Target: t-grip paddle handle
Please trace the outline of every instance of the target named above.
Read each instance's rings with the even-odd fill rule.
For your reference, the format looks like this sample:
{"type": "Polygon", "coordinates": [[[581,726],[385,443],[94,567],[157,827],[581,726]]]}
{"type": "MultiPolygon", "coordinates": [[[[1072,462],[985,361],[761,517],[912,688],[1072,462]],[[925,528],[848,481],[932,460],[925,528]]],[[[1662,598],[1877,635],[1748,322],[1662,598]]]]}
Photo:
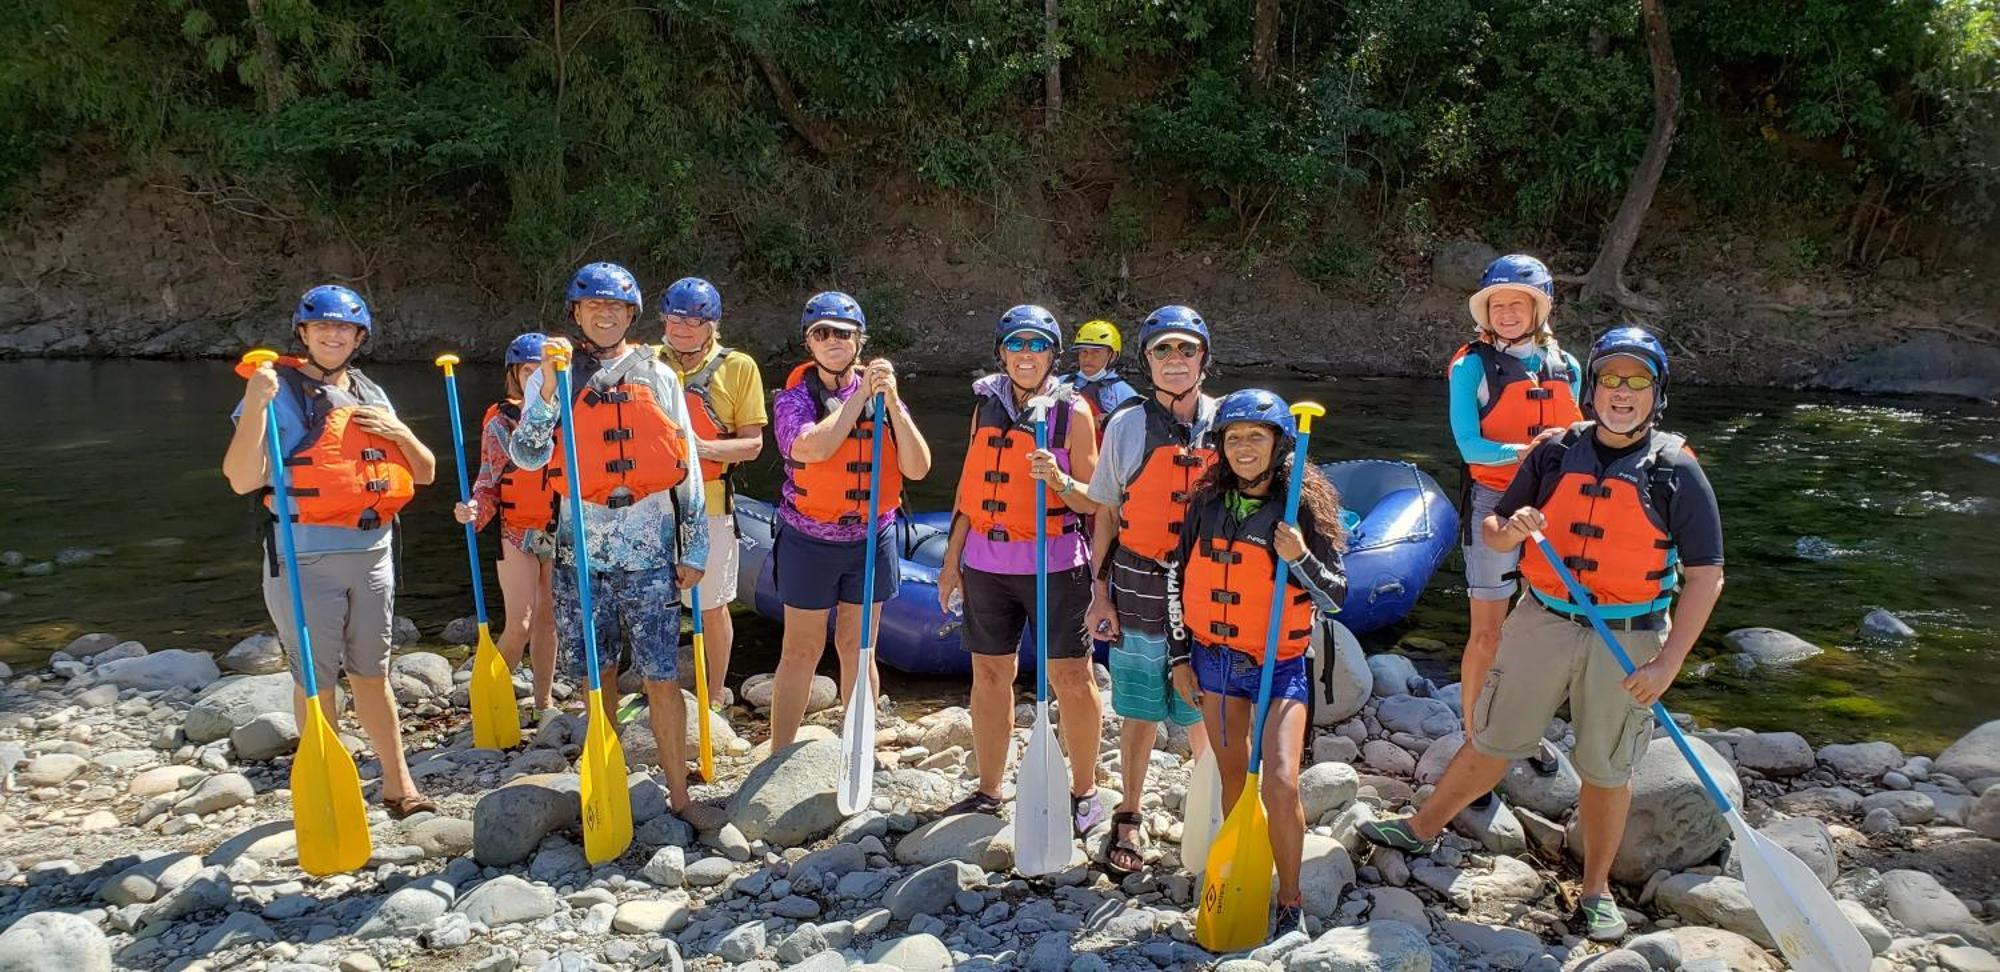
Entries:
{"type": "MultiPolygon", "coordinates": [[[[442,370],[444,375],[460,500],[461,504],[470,504],[471,498],[468,470],[462,432],[461,410],[455,382],[455,366],[461,361],[455,354],[446,353],[437,357],[434,362],[442,370]]],[[[478,558],[475,521],[463,524],[466,538],[469,567],[471,572],[476,621],[482,626],[489,624],[483,594],[483,585],[478,558]]]]}
{"type": "MultiPolygon", "coordinates": [[[[1565,585],[1572,598],[1626,674],[1636,673],[1636,665],[1609,628],[1587,590],[1585,590],[1539,529],[1529,534],[1544,557],[1565,585]]],[[[1650,707],[1657,723],[1665,728],[1674,743],[1691,767],[1714,803],[1725,815],[1733,811],[1733,804],[1696,754],[1662,702],[1657,701],[1650,707]]]]}

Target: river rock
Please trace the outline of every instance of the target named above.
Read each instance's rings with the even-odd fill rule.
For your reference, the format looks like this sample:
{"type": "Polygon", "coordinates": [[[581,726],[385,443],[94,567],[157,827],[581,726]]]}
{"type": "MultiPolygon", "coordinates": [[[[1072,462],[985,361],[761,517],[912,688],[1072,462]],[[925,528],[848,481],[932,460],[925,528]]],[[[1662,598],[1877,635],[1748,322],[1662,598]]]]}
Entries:
{"type": "Polygon", "coordinates": [[[1008,825],[999,818],[989,814],[957,814],[938,819],[919,827],[898,841],[895,850],[896,861],[903,864],[929,865],[948,860],[980,861],[989,842],[1008,825]]]}
{"type": "Polygon", "coordinates": [[[227,738],[237,728],[266,713],[291,712],[294,682],[289,672],[265,675],[236,677],[213,685],[198,695],[182,726],[191,742],[204,743],[227,738]]]}
{"type": "Polygon", "coordinates": [[[419,651],[398,655],[391,663],[389,680],[398,702],[404,705],[414,705],[422,701],[447,698],[453,687],[453,672],[449,660],[433,652],[419,651]]]}
{"type": "MultiPolygon", "coordinates": [[[[840,703],[838,683],[828,676],[816,674],[810,686],[807,707],[808,714],[831,708],[840,703]]],[[[761,709],[770,708],[776,682],[770,673],[760,673],[745,680],[742,686],[741,698],[753,706],[761,709]]]]}
{"type": "Polygon", "coordinates": [[[556,830],[578,825],[580,819],[579,780],[575,774],[547,774],[520,778],[481,797],[474,809],[473,858],[486,867],[508,867],[528,859],[545,837],[556,830]]]}
{"type": "Polygon", "coordinates": [[[74,659],[87,659],[126,641],[122,637],[114,634],[98,632],[82,635],[72,640],[60,652],[74,659]]]}
{"type": "Polygon", "coordinates": [[[452,906],[451,886],[439,880],[421,880],[400,888],[383,899],[355,932],[355,937],[363,940],[394,937],[412,937],[427,928],[452,906]]]}
{"type": "Polygon", "coordinates": [[[1690,924],[1715,926],[1748,937],[1768,948],[1776,948],[1776,943],[1764,926],[1748,896],[1744,883],[1736,878],[1684,873],[1670,877],[1658,885],[1655,899],[1660,906],[1678,915],[1690,924]]]}
{"type": "Polygon", "coordinates": [[[143,771],[134,777],[128,785],[128,792],[135,797],[143,798],[171,793],[193,785],[210,774],[206,771],[194,766],[175,765],[157,767],[143,771]]]}
{"type": "Polygon", "coordinates": [[[1459,724],[1458,715],[1440,699],[1401,695],[1384,698],[1379,704],[1376,715],[1383,727],[1392,732],[1402,732],[1428,739],[1435,739],[1457,731],[1459,724]]]}
{"type": "Polygon", "coordinates": [[[513,875],[503,875],[487,881],[474,888],[460,899],[454,910],[489,928],[520,922],[537,920],[556,913],[561,904],[553,891],[513,875]]]}
{"type": "Polygon", "coordinates": [[[1722,929],[1702,926],[1681,926],[1671,931],[1680,946],[1682,967],[1706,960],[1715,960],[1728,972],[1784,972],[1783,966],[1774,960],[1753,941],[1742,935],[1722,929]]]}
{"type": "Polygon", "coordinates": [[[1749,656],[1758,666],[1784,666],[1798,663],[1821,653],[1822,649],[1796,636],[1777,629],[1765,627],[1754,627],[1732,630],[1725,637],[1725,642],[1742,654],[1749,656]]]}
{"type": "MultiPolygon", "coordinates": [[[[1725,845],[1731,834],[1695,774],[1669,738],[1652,738],[1631,779],[1632,796],[1627,826],[1612,867],[1612,878],[1624,884],[1641,885],[1657,870],[1679,871],[1707,860],[1725,845]]],[[[1733,769],[1709,744],[1690,736],[1687,742],[1731,802],[1741,805],[1743,788],[1733,769]]],[[[1580,820],[1570,824],[1566,845],[1571,857],[1581,860],[1580,820]]]]}
{"type": "Polygon", "coordinates": [[[1736,737],[1733,744],[1737,765],[1773,777],[1789,777],[1799,775],[1815,768],[1815,755],[1810,745],[1800,734],[1793,732],[1765,732],[1736,737]]]}
{"type": "Polygon", "coordinates": [[[1342,895],[1355,884],[1355,867],[1346,849],[1333,839],[1308,832],[1304,837],[1302,862],[1300,874],[1304,911],[1325,920],[1337,916],[1342,895]]]}
{"type": "Polygon", "coordinates": [[[1479,292],[1486,268],[1501,255],[1494,248],[1481,240],[1453,240],[1440,247],[1432,259],[1432,280],[1440,287],[1468,294],[1479,292]]]}
{"type": "Polygon", "coordinates": [[[910,972],[948,972],[956,965],[951,953],[942,940],[931,934],[914,934],[880,943],[868,953],[868,962],[910,972]]]}
{"type": "Polygon", "coordinates": [[[113,967],[110,947],[105,935],[94,923],[80,916],[56,911],[36,911],[22,917],[0,935],[0,970],[7,972],[109,972],[113,967]]]}
{"type": "Polygon", "coordinates": [[[111,685],[98,685],[78,692],[74,699],[76,704],[86,709],[104,708],[117,703],[120,689],[111,685]]]}
{"type": "Polygon", "coordinates": [[[1846,898],[1838,898],[1836,904],[1868,944],[1872,954],[1880,955],[1887,951],[1894,938],[1879,919],[1860,903],[1846,898]]]}
{"type": "Polygon", "coordinates": [[[1351,765],[1337,762],[1320,762],[1309,767],[1301,773],[1299,780],[1300,797],[1308,823],[1317,822],[1328,813],[1343,808],[1354,800],[1358,792],[1360,778],[1351,765]]]}
{"type": "MultiPolygon", "coordinates": [[[[1465,743],[1465,734],[1461,731],[1454,731],[1433,741],[1418,759],[1412,775],[1413,780],[1417,785],[1434,784],[1441,780],[1449,766],[1465,743]]],[[[1316,818],[1308,817],[1309,821],[1316,818]]]]}
{"type": "Polygon", "coordinates": [[[658,849],[640,871],[640,877],[656,888],[678,888],[684,883],[686,875],[685,852],[679,846],[666,846],[658,849]]]}
{"type": "Polygon", "coordinates": [[[121,659],[106,663],[92,671],[90,678],[94,684],[113,684],[124,690],[155,691],[176,688],[198,691],[220,678],[220,671],[211,655],[201,652],[171,648],[142,657],[121,659]]]}
{"type": "MultiPolygon", "coordinates": [[[[1800,816],[1775,819],[1758,828],[1759,832],[1791,853],[1812,870],[1822,885],[1831,886],[1838,874],[1838,860],[1832,836],[1826,825],[1816,818],[1800,816]]],[[[1730,877],[1741,877],[1741,859],[1732,853],[1727,872],[1730,877]]]]}
{"type": "Polygon", "coordinates": [[[1781,795],[1774,802],[1777,808],[1787,813],[1821,817],[1853,816],[1860,813],[1862,796],[1847,787],[1831,786],[1799,790],[1781,795]]]}
{"type": "Polygon", "coordinates": [[[1968,781],[2000,776],[2000,720],[1993,720],[1980,725],[1964,735],[1937,757],[1933,764],[1934,771],[1947,774],[1961,781],[1968,781]]]}
{"type": "Polygon", "coordinates": [[[960,891],[978,887],[983,881],[984,873],[980,867],[960,861],[942,861],[919,869],[890,887],[882,902],[896,920],[905,921],[916,915],[930,913],[940,909],[960,891]]]}
{"type": "MultiPolygon", "coordinates": [[[[647,718],[642,705],[642,714],[634,719],[620,735],[620,741],[625,753],[628,767],[653,766],[661,765],[657,738],[647,727],[647,718]]],[[[728,753],[737,744],[739,737],[724,714],[709,710],[708,721],[713,745],[717,753],[728,753]]],[[[683,690],[684,713],[689,717],[685,721],[684,752],[692,756],[698,752],[700,724],[697,716],[702,710],[693,695],[683,690]]],[[[586,727],[579,721],[575,726],[574,741],[582,741],[586,727]]],[[[818,727],[804,726],[802,730],[818,727]]]]}
{"type": "Polygon", "coordinates": [[[293,752],[301,736],[291,711],[266,712],[230,732],[231,745],[239,759],[249,761],[271,760],[293,752]]]}
{"type": "Polygon", "coordinates": [[[161,853],[145,859],[108,879],[99,888],[98,895],[115,907],[152,902],[162,894],[178,887],[201,869],[203,863],[197,855],[183,853],[161,853]]]}
{"type": "Polygon", "coordinates": [[[1313,684],[1318,697],[1313,714],[1313,725],[1320,727],[1330,727],[1356,715],[1370,698],[1374,683],[1374,675],[1362,646],[1358,640],[1342,623],[1330,621],[1315,625],[1312,636],[1315,673],[1313,684]],[[1334,666],[1331,679],[1326,678],[1325,666],[1330,662],[1334,666]],[[1334,644],[1330,651],[1325,644],[1329,634],[1334,644]]]}
{"type": "Polygon", "coordinates": [[[1408,751],[1388,740],[1377,739],[1369,741],[1362,746],[1362,758],[1367,765],[1387,775],[1402,777],[1411,775],[1415,768],[1415,759],[1408,751]]]}
{"type": "Polygon", "coordinates": [[[1902,641],[1916,637],[1914,629],[1894,614],[1878,608],[1870,610],[1862,619],[1859,628],[1862,637],[1889,641],[1902,641]]]}
{"type": "Polygon", "coordinates": [[[1382,653],[1368,656],[1367,662],[1372,674],[1371,694],[1378,699],[1408,694],[1410,682],[1418,677],[1414,664],[1405,656],[1395,653],[1382,653]]]}
{"type": "Polygon", "coordinates": [[[220,659],[219,665],[222,670],[238,674],[253,675],[263,675],[286,671],[287,666],[281,641],[274,633],[261,632],[249,636],[236,643],[220,659]]]}
{"type": "Polygon", "coordinates": [[[689,900],[683,892],[661,898],[632,900],[620,903],[614,913],[612,927],[614,931],[625,934],[655,935],[677,931],[687,926],[690,920],[689,900]]]}
{"type": "Polygon", "coordinates": [[[969,752],[973,747],[972,723],[969,711],[963,707],[951,706],[926,715],[917,720],[916,725],[921,731],[917,743],[933,753],[943,752],[955,745],[969,752]]]}
{"type": "Polygon", "coordinates": [[[1964,903],[1944,888],[1930,874],[1912,870],[1891,870],[1881,875],[1883,893],[1887,911],[1895,920],[1919,934],[1938,933],[1959,933],[1977,940],[1984,940],[1984,931],[1964,903]]]}
{"type": "Polygon", "coordinates": [[[421,848],[427,858],[455,858],[468,854],[472,851],[474,828],[471,821],[460,818],[437,815],[432,815],[413,824],[405,824],[405,838],[409,844],[421,848]]]}
{"type": "MultiPolygon", "coordinates": [[[[1641,953],[1625,948],[1619,948],[1592,956],[1574,967],[1574,972],[1653,972],[1655,966],[1641,953]]],[[[1677,962],[1674,966],[1662,966],[1659,968],[1670,969],[1679,967],[1677,962]]]]}
{"type": "Polygon", "coordinates": [[[1543,743],[1542,755],[1553,757],[1554,769],[1547,773],[1537,766],[1535,760],[1515,760],[1497,788],[1504,798],[1517,807],[1530,810],[1552,820],[1561,820],[1579,804],[1581,780],[1567,754],[1551,744],[1543,743]]]}
{"type": "Polygon", "coordinates": [[[727,815],[749,840],[764,840],[783,846],[797,846],[831,830],[844,819],[837,806],[836,789],[842,768],[839,742],[818,740],[796,744],[779,751],[752,771],[729,801],[727,815]]]}
{"type": "Polygon", "coordinates": [[[1523,824],[1504,800],[1492,800],[1485,807],[1467,806],[1454,817],[1451,825],[1460,832],[1477,840],[1485,850],[1502,854],[1526,854],[1529,849],[1526,830],[1523,824]]]}
{"type": "Polygon", "coordinates": [[[1965,825],[1976,833],[1991,840],[2000,841],[2000,783],[1988,786],[1982,794],[1972,805],[1968,813],[1965,825]]]}
{"type": "Polygon", "coordinates": [[[1893,744],[1880,741],[1848,744],[1832,744],[1822,747],[1816,757],[1845,779],[1874,780],[1902,766],[1905,761],[1904,754],[1893,744]]]}
{"type": "Polygon", "coordinates": [[[233,885],[223,866],[211,865],[198,870],[179,886],[170,891],[145,908],[140,917],[141,926],[149,930],[166,926],[187,917],[223,909],[232,901],[233,885]]]}
{"type": "Polygon", "coordinates": [[[440,636],[440,640],[446,644],[456,646],[474,646],[478,641],[478,619],[474,616],[462,616],[447,623],[440,636]]]}
{"type": "Polygon", "coordinates": [[[254,791],[248,779],[240,773],[221,773],[203,781],[186,797],[174,805],[172,813],[178,814],[192,814],[203,816],[250,802],[254,797],[254,791]]]}
{"type": "Polygon", "coordinates": [[[1546,884],[1540,873],[1527,863],[1508,855],[1494,855],[1489,867],[1450,867],[1422,859],[1411,865],[1411,875],[1418,882],[1449,899],[1461,910],[1469,910],[1478,904],[1528,902],[1540,897],[1546,884]]]}
{"type": "Polygon", "coordinates": [[[1885,807],[1879,807],[1866,812],[1860,828],[1864,834],[1883,834],[1892,833],[1899,829],[1901,825],[1893,811],[1885,807]]]}
{"type": "Polygon", "coordinates": [[[238,946],[277,941],[276,935],[265,921],[253,913],[245,911],[230,914],[221,924],[205,933],[195,944],[194,953],[203,955],[238,946]]]}
{"type": "Polygon", "coordinates": [[[1423,933],[1403,921],[1369,921],[1363,926],[1333,928],[1308,944],[1289,953],[1284,960],[1286,972],[1429,972],[1433,968],[1430,947],[1423,933]]]}
{"type": "Polygon", "coordinates": [[[1913,791],[1896,791],[1892,790],[1871,794],[1863,799],[1861,809],[1865,815],[1879,809],[1887,809],[1903,825],[1920,825],[1930,822],[1936,815],[1936,804],[1932,797],[1924,793],[1913,791]]]}
{"type": "Polygon", "coordinates": [[[17,779],[24,787],[45,787],[60,786],[82,775],[90,767],[87,759],[74,754],[57,752],[36,756],[17,771],[17,779]]]}

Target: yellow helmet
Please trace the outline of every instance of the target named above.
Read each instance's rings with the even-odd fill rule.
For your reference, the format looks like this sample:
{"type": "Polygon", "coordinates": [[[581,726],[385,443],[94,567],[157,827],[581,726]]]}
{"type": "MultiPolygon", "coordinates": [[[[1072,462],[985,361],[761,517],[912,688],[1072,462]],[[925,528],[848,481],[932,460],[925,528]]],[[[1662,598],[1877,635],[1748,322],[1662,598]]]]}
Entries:
{"type": "Polygon", "coordinates": [[[1115,356],[1122,352],[1122,337],[1116,325],[1107,320],[1098,319],[1085,323],[1078,328],[1072,345],[1078,348],[1092,346],[1109,348],[1115,356]]]}

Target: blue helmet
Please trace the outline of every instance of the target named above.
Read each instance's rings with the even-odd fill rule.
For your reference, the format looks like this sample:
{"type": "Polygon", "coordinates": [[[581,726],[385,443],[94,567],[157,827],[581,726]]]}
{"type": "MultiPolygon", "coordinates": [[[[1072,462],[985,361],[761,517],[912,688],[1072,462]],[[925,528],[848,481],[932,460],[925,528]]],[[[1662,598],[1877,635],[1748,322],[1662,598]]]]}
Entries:
{"type": "Polygon", "coordinates": [[[686,277],[677,281],[668,288],[661,300],[661,315],[693,317],[709,321],[717,321],[722,315],[722,300],[716,288],[707,280],[696,277],[686,277]]]}
{"type": "Polygon", "coordinates": [[[837,291],[826,291],[815,295],[807,301],[801,316],[801,332],[809,330],[816,324],[824,322],[845,323],[854,329],[866,333],[867,321],[859,304],[847,294],[837,291]]]}
{"type": "Polygon", "coordinates": [[[1017,305],[1004,313],[997,323],[995,329],[995,348],[1009,336],[1017,332],[1028,331],[1035,333],[1049,340],[1055,353],[1061,353],[1064,347],[1061,329],[1054,315],[1045,308],[1038,305],[1017,305]]]}
{"type": "Polygon", "coordinates": [[[566,300],[571,303],[588,299],[602,299],[618,301],[631,305],[636,313],[642,309],[642,295],[636,279],[630,271],[615,263],[597,262],[581,267],[567,287],[566,300]]]}
{"type": "MultiPolygon", "coordinates": [[[[1593,384],[1601,366],[1608,358],[1619,355],[1634,357],[1646,365],[1656,378],[1654,420],[1666,408],[1669,373],[1668,358],[1664,347],[1655,335],[1640,326],[1629,324],[1612,328],[1599,336],[1590,349],[1586,372],[1593,384]]],[[[1594,396],[1585,395],[1586,411],[1594,396]]]]}
{"type": "Polygon", "coordinates": [[[1520,254],[1512,254],[1495,259],[1482,274],[1478,291],[1469,298],[1468,305],[1472,315],[1482,328],[1487,326],[1487,305],[1491,296],[1499,290],[1516,289],[1527,291],[1536,302],[1538,326],[1546,324],[1554,300],[1554,280],[1547,267],[1537,258],[1520,254]]]}
{"type": "Polygon", "coordinates": [[[1146,318],[1140,332],[1141,348],[1148,349],[1160,338],[1169,334],[1178,333],[1196,338],[1205,349],[1212,349],[1208,327],[1201,315],[1192,308],[1182,305],[1167,305],[1157,309],[1146,318]]]}
{"type": "Polygon", "coordinates": [[[330,284],[313,287],[300,298],[291,320],[295,327],[314,321],[328,321],[356,325],[365,333],[372,334],[372,315],[366,302],[354,291],[344,286],[330,284]]]}
{"type": "Polygon", "coordinates": [[[543,358],[546,335],[540,332],[530,332],[519,335],[510,342],[505,353],[504,363],[510,367],[530,363],[540,363],[543,358]]]}
{"type": "Polygon", "coordinates": [[[1252,388],[1230,393],[1219,402],[1212,424],[1216,442],[1220,442],[1222,433],[1229,425],[1246,422],[1267,425],[1276,431],[1281,445],[1296,438],[1297,425],[1288,405],[1281,397],[1267,390],[1252,388]]]}

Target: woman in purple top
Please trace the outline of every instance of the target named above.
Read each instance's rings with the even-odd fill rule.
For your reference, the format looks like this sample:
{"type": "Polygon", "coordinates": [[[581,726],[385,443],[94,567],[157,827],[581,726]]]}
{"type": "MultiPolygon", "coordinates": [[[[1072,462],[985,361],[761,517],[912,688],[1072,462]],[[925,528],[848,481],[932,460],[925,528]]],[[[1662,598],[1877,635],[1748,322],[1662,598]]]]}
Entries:
{"type": "MultiPolygon", "coordinates": [[[[954,594],[962,594],[964,622],[960,639],[973,656],[971,706],[978,787],[946,813],[997,812],[1011,738],[1018,644],[1035,615],[1036,536],[1035,494],[1046,488],[1030,475],[1030,459],[1037,451],[1033,422],[1044,416],[1056,465],[1088,482],[1096,462],[1095,424],[1089,404],[1052,376],[1054,361],[1062,348],[1061,330],[1052,314],[1039,306],[1023,305],[1009,310],[997,324],[995,350],[1003,371],[976,381],[970,443],[958,487],[949,543],[937,581],[941,603],[948,611],[954,594]],[[1043,395],[1056,400],[1038,417],[1028,403],[1043,395]]],[[[1107,816],[1094,787],[1102,705],[1091,671],[1084,617],[1090,598],[1090,562],[1079,517],[1065,506],[1061,493],[1046,492],[1049,683],[1059,702],[1062,737],[1070,762],[1073,823],[1080,835],[1107,816]]]]}
{"type": "MultiPolygon", "coordinates": [[[[795,370],[773,403],[774,435],[786,469],[773,555],[776,586],[785,608],[782,656],[774,680],[770,730],[772,753],[792,743],[805,712],[812,678],[825,648],[828,612],[838,609],[835,643],[841,662],[840,698],[849,698],[859,662],[860,618],[869,528],[877,531],[873,601],[881,604],[897,593],[899,574],[892,529],[904,479],[923,479],[932,465],[929,447],[900,400],[894,370],[885,358],[859,365],[867,324],[859,304],[842,292],[824,292],[808,300],[800,323],[810,360],[795,370]],[[879,393],[889,416],[888,437],[883,441],[876,522],[867,525],[874,425],[871,403],[879,393]]],[[[879,675],[871,670],[869,685],[880,686],[879,675]]]]}

